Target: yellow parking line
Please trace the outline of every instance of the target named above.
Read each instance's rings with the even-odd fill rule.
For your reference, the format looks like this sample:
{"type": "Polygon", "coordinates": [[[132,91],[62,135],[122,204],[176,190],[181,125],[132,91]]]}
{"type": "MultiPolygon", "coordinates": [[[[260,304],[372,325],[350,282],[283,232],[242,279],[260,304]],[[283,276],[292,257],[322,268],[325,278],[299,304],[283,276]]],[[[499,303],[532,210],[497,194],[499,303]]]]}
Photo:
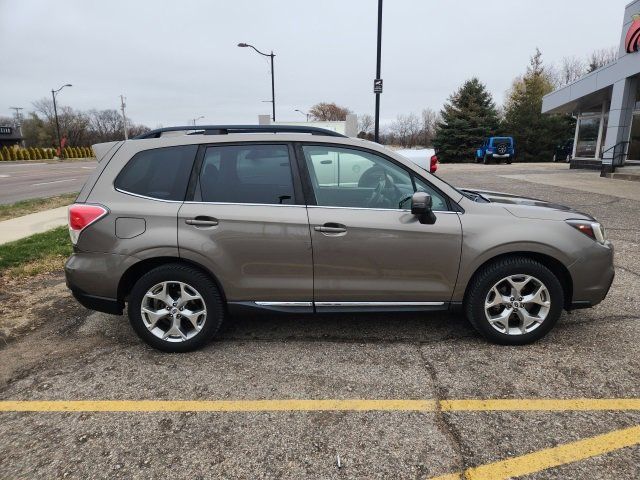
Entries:
{"type": "Polygon", "coordinates": [[[440,401],[440,408],[444,411],[597,411],[608,410],[612,411],[629,410],[640,410],[640,398],[620,398],[608,399],[578,398],[576,399],[478,399],[444,400],[440,401]]]}
{"type": "Polygon", "coordinates": [[[501,399],[433,400],[366,400],[358,399],[336,400],[190,400],[8,400],[0,401],[0,412],[188,412],[256,412],[279,411],[393,411],[401,412],[410,411],[432,412],[438,410],[446,412],[460,412],[541,411],[619,411],[640,410],[640,399],[632,398],[611,398],[607,399],[587,398],[578,399],[501,399]]]}
{"type": "Polygon", "coordinates": [[[107,400],[85,401],[0,401],[0,411],[58,412],[63,411],[127,412],[156,412],[160,411],[171,412],[193,411],[214,412],[252,412],[275,411],[435,411],[437,407],[437,402],[433,400],[364,400],[360,399],[344,400],[237,400],[224,401],[140,400],[107,400]]]}
{"type": "Polygon", "coordinates": [[[465,412],[484,411],[488,412],[511,411],[623,411],[640,410],[640,399],[478,399],[452,400],[370,399],[285,399],[283,400],[99,400],[88,400],[0,401],[0,412],[54,412],[77,411],[114,412],[155,412],[159,411],[172,412],[192,411],[213,412],[308,411],[424,411],[465,412]]]}
{"type": "Polygon", "coordinates": [[[467,469],[462,473],[450,474],[432,478],[432,480],[502,480],[527,475],[550,468],[570,463],[635,445],[640,443],[640,426],[628,428],[614,431],[604,434],[542,450],[516,457],[467,469]]]}

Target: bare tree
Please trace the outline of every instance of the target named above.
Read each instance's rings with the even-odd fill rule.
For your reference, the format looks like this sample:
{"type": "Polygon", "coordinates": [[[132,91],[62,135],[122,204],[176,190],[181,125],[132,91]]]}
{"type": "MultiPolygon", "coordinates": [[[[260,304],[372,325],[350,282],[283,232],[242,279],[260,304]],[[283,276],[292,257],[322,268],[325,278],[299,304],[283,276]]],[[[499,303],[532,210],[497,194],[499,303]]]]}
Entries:
{"type": "MultiPolygon", "coordinates": [[[[73,146],[84,146],[98,143],[123,139],[123,118],[117,110],[91,110],[87,112],[79,111],[66,106],[58,106],[58,114],[61,135],[67,139],[67,144],[73,146]]],[[[52,101],[48,99],[42,99],[33,103],[34,109],[23,122],[23,133],[27,146],[57,146],[57,136],[55,122],[55,118],[52,101]]],[[[128,131],[130,138],[150,130],[147,126],[135,125],[132,120],[128,118],[128,131]]]]}
{"type": "Polygon", "coordinates": [[[430,147],[435,134],[436,125],[439,120],[439,114],[433,110],[429,108],[424,108],[421,113],[421,144],[425,147],[430,147]]]}
{"type": "Polygon", "coordinates": [[[311,118],[316,121],[344,121],[347,114],[352,113],[348,108],[340,106],[334,103],[321,102],[311,107],[309,111],[311,118]]]}
{"type": "Polygon", "coordinates": [[[583,60],[575,56],[564,57],[561,62],[559,70],[557,73],[558,76],[557,81],[557,86],[565,86],[574,82],[587,73],[587,66],[583,60]]]}
{"type": "Polygon", "coordinates": [[[89,126],[93,137],[91,143],[94,143],[119,140],[123,139],[123,121],[122,117],[118,111],[114,109],[109,110],[92,110],[88,112],[90,121],[89,126]]]}
{"type": "Polygon", "coordinates": [[[394,138],[394,140],[404,147],[412,147],[418,144],[422,126],[421,119],[414,112],[407,115],[402,114],[398,115],[395,121],[391,125],[390,130],[394,138]]]}
{"type": "Polygon", "coordinates": [[[372,132],[374,121],[372,115],[368,114],[362,114],[358,119],[358,132],[366,135],[372,132]]]}
{"type": "Polygon", "coordinates": [[[594,71],[613,62],[617,59],[617,47],[610,47],[608,48],[600,49],[595,51],[590,54],[588,61],[587,74],[594,71]]]}

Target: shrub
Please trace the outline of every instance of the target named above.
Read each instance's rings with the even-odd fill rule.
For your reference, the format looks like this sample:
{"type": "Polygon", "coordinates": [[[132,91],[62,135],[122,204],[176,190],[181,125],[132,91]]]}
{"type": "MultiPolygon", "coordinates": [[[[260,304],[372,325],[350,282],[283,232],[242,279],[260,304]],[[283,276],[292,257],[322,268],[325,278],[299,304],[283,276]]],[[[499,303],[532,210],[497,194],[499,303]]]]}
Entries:
{"type": "Polygon", "coordinates": [[[9,149],[5,146],[2,149],[2,155],[5,161],[9,161],[12,160],[12,157],[9,149]]]}
{"type": "Polygon", "coordinates": [[[21,149],[22,154],[23,158],[23,160],[31,160],[31,158],[29,150],[25,148],[26,149],[21,149]]]}
{"type": "Polygon", "coordinates": [[[4,161],[5,160],[3,155],[2,154],[1,150],[0,153],[0,161],[4,161]]]}
{"type": "Polygon", "coordinates": [[[36,152],[34,148],[32,147],[31,146],[28,150],[29,154],[31,160],[35,160],[37,158],[36,156],[36,152]]]}

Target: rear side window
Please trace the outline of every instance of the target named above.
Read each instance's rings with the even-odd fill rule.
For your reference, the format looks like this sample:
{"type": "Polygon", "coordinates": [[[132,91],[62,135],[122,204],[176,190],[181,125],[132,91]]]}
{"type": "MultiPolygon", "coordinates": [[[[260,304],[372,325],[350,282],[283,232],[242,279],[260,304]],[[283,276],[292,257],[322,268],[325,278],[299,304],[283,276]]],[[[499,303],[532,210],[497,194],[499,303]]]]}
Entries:
{"type": "Polygon", "coordinates": [[[215,146],[207,148],[203,162],[199,181],[201,201],[208,202],[245,203],[268,204],[294,204],[294,191],[289,151],[287,145],[256,145],[224,146],[215,146]]]}
{"type": "Polygon", "coordinates": [[[180,201],[184,200],[188,183],[198,146],[194,145],[187,145],[146,150],[138,153],[132,157],[119,174],[114,183],[115,187],[119,190],[126,192],[163,200],[169,200],[180,201]]]}

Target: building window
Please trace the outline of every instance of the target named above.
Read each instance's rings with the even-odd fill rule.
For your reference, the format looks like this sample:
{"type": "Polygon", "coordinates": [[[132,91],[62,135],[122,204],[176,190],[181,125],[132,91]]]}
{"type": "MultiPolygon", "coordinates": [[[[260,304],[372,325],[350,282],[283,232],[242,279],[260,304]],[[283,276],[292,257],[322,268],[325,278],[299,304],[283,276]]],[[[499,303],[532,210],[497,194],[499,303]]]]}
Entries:
{"type": "Polygon", "coordinates": [[[591,117],[580,117],[578,125],[578,133],[576,147],[576,152],[575,156],[579,158],[595,158],[597,146],[601,116],[593,116],[591,117]]]}

